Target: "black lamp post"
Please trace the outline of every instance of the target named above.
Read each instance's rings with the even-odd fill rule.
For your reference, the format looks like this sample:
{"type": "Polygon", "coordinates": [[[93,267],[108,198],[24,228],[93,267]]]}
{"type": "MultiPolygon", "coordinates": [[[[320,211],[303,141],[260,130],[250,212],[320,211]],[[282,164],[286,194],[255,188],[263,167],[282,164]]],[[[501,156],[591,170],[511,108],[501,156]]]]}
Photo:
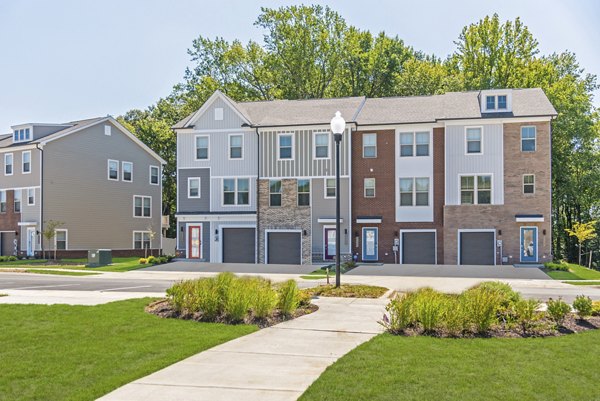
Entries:
{"type": "Polygon", "coordinates": [[[340,144],[342,139],[342,135],[345,130],[346,121],[341,117],[341,113],[337,111],[331,121],[330,126],[333,133],[336,146],[336,224],[336,287],[340,287],[340,144]]]}

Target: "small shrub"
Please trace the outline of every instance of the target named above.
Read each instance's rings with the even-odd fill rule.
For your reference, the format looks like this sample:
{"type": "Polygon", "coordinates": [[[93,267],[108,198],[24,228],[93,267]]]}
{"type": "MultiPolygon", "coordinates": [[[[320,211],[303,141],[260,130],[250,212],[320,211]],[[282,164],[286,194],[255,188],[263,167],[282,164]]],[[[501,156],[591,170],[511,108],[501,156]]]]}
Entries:
{"type": "Polygon", "coordinates": [[[171,262],[175,257],[174,255],[166,255],[167,262],[171,262]]]}
{"type": "Polygon", "coordinates": [[[347,270],[350,269],[357,267],[357,263],[356,262],[352,260],[348,260],[342,264],[343,269],[347,270]]]}
{"type": "Polygon", "coordinates": [[[13,262],[19,260],[19,258],[13,255],[9,256],[8,255],[7,261],[9,262],[13,262]]]}
{"type": "Polygon", "coordinates": [[[384,314],[383,320],[380,322],[390,333],[397,334],[401,333],[408,328],[413,326],[416,324],[412,310],[415,297],[415,293],[411,292],[395,296],[386,307],[387,314],[384,314]]]}
{"type": "Polygon", "coordinates": [[[148,263],[148,259],[144,258],[140,258],[138,262],[140,263],[138,264],[146,264],[148,263]]]}
{"type": "Polygon", "coordinates": [[[420,324],[425,332],[430,333],[441,326],[440,325],[444,311],[444,295],[430,288],[422,288],[415,293],[415,298],[413,304],[413,311],[415,320],[420,324]]]}
{"type": "Polygon", "coordinates": [[[564,271],[568,272],[569,268],[568,264],[561,262],[546,262],[548,263],[544,263],[544,265],[547,270],[556,271],[564,271]]]}
{"type": "Polygon", "coordinates": [[[312,297],[310,293],[305,291],[299,291],[299,299],[298,306],[301,307],[306,307],[310,305],[312,300],[312,297]]]}
{"type": "Polygon", "coordinates": [[[538,310],[540,306],[540,301],[533,299],[520,299],[515,305],[515,311],[516,319],[521,328],[523,334],[530,332],[539,318],[540,314],[538,310]]]}
{"type": "Polygon", "coordinates": [[[167,263],[167,258],[164,256],[162,256],[158,258],[157,257],[158,263],[162,264],[167,263]]]}
{"type": "Polygon", "coordinates": [[[157,260],[154,256],[149,256],[147,259],[147,263],[150,264],[155,264],[157,260]]]}
{"type": "Polygon", "coordinates": [[[486,287],[479,286],[469,289],[463,293],[466,316],[469,318],[470,322],[475,328],[478,333],[484,333],[488,331],[497,320],[497,315],[502,305],[502,297],[496,289],[491,289],[486,287]]]}
{"type": "Polygon", "coordinates": [[[593,309],[593,304],[591,298],[583,295],[578,295],[575,299],[573,303],[573,307],[577,312],[580,318],[583,319],[588,316],[592,315],[593,309]]]}
{"type": "Polygon", "coordinates": [[[600,316],[600,301],[593,301],[592,306],[592,315],[595,316],[600,316]]]}
{"type": "Polygon", "coordinates": [[[290,279],[283,283],[279,288],[278,295],[279,295],[278,302],[278,307],[284,316],[289,316],[295,312],[299,304],[300,297],[299,292],[297,285],[295,281],[290,279]]]}
{"type": "Polygon", "coordinates": [[[510,285],[499,281],[495,281],[491,282],[484,282],[472,288],[482,288],[496,293],[499,297],[499,301],[502,306],[506,307],[519,301],[521,298],[520,294],[512,289],[510,285]]]}
{"type": "Polygon", "coordinates": [[[549,316],[555,323],[557,327],[561,326],[564,321],[566,317],[571,311],[571,307],[566,303],[560,298],[554,301],[551,297],[547,303],[547,311],[549,316]]]}
{"type": "Polygon", "coordinates": [[[7,261],[7,257],[5,256],[0,256],[0,262],[5,262],[7,261]]]}
{"type": "Polygon", "coordinates": [[[262,319],[266,318],[272,314],[277,304],[277,294],[273,289],[270,280],[257,278],[252,280],[252,289],[251,308],[255,317],[262,319]]]}

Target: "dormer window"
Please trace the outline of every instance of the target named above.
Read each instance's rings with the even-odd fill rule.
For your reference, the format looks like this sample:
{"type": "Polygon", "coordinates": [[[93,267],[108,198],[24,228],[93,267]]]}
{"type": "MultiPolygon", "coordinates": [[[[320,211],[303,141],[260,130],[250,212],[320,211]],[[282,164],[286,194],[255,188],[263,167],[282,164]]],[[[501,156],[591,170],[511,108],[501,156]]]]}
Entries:
{"type": "Polygon", "coordinates": [[[486,90],[481,92],[481,113],[498,112],[508,112],[512,111],[511,90],[486,90]]]}
{"type": "Polygon", "coordinates": [[[505,95],[500,95],[497,97],[498,101],[498,110],[506,110],[507,108],[507,96],[505,95]]]}
{"type": "Polygon", "coordinates": [[[495,110],[496,108],[496,97],[494,96],[487,96],[486,99],[486,109],[489,110],[495,110]]]}
{"type": "Polygon", "coordinates": [[[31,129],[29,128],[21,128],[19,129],[15,129],[13,135],[13,142],[23,142],[30,141],[31,139],[31,129]]]}

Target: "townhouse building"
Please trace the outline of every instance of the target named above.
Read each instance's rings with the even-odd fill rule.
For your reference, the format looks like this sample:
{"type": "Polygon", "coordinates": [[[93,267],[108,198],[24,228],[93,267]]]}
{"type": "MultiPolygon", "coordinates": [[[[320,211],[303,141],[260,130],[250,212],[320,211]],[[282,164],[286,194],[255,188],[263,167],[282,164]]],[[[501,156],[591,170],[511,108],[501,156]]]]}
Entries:
{"type": "Polygon", "coordinates": [[[431,96],[367,99],[363,97],[290,101],[235,102],[218,91],[197,111],[175,126],[178,138],[178,245],[181,256],[216,262],[232,262],[309,264],[331,261],[335,252],[335,158],[329,122],[337,110],[348,121],[341,148],[341,254],[356,256],[359,261],[412,264],[495,264],[537,263],[551,259],[551,121],[556,112],[541,89],[508,89],[454,93],[431,96]]]}
{"type": "Polygon", "coordinates": [[[0,136],[0,255],[41,256],[41,250],[56,250],[59,257],[85,257],[89,249],[112,249],[115,256],[144,255],[144,249],[160,250],[161,245],[162,179],[162,159],[110,116],[59,124],[30,123],[13,126],[11,134],[0,136]],[[62,223],[56,228],[51,244],[42,235],[49,220],[62,223]]]}

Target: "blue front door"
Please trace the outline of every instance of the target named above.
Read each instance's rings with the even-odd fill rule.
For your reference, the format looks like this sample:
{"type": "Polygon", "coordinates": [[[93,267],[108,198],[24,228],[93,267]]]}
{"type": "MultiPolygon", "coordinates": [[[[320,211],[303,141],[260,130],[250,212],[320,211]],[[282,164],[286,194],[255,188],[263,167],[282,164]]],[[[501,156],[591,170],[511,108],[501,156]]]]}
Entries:
{"type": "Polygon", "coordinates": [[[521,262],[537,262],[538,259],[537,254],[537,227],[521,227],[520,234],[520,248],[521,262]]]}
{"type": "Polygon", "coordinates": [[[362,247],[362,261],[378,261],[378,228],[362,228],[362,240],[363,238],[362,247]]]}

